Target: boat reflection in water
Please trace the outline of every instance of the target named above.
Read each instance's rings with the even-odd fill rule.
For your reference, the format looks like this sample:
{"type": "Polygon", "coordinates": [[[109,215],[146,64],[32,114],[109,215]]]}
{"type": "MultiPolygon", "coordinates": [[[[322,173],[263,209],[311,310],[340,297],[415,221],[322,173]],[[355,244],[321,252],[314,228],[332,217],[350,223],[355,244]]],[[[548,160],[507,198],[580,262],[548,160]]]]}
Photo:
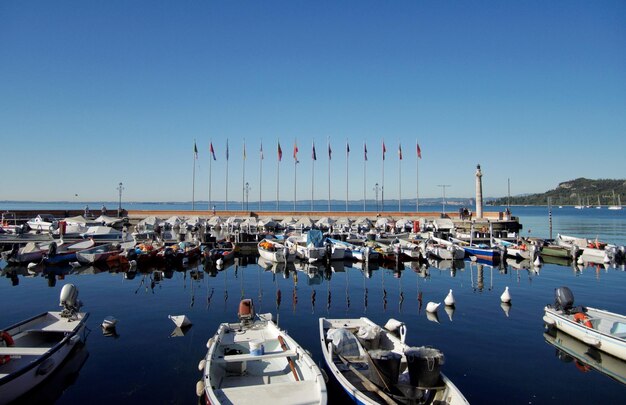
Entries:
{"type": "Polygon", "coordinates": [[[544,334],[545,341],[557,349],[556,355],[562,361],[568,363],[573,362],[577,368],[583,372],[587,372],[594,369],[621,383],[626,385],[626,362],[606,353],[602,352],[595,348],[587,345],[581,341],[567,334],[555,329],[544,334]]]}
{"type": "Polygon", "coordinates": [[[43,382],[23,396],[13,402],[14,405],[47,404],[51,404],[56,402],[68,388],[72,386],[78,379],[80,371],[90,355],[85,343],[81,343],[77,343],[72,353],[70,353],[63,364],[59,367],[43,382]]]}

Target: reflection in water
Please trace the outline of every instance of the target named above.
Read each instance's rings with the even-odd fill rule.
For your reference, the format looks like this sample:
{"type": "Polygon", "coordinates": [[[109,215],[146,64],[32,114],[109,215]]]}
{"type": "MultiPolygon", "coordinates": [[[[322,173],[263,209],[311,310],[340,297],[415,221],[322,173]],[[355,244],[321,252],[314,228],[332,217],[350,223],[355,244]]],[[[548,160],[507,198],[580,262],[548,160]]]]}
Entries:
{"type": "Polygon", "coordinates": [[[43,382],[13,403],[15,405],[48,404],[55,403],[68,388],[75,384],[79,377],[79,373],[89,356],[85,343],[80,342],[75,345],[74,350],[70,353],[62,364],[43,382]]]}
{"type": "Polygon", "coordinates": [[[626,385],[626,362],[606,353],[602,352],[595,348],[587,345],[581,341],[567,334],[556,329],[553,329],[543,334],[546,342],[556,348],[556,356],[564,363],[573,363],[576,368],[582,372],[587,372],[593,369],[621,383],[626,385]]]}
{"type": "Polygon", "coordinates": [[[437,312],[432,312],[426,311],[426,315],[428,320],[432,322],[439,323],[440,323],[439,319],[438,314],[437,312]]]}
{"type": "Polygon", "coordinates": [[[512,305],[509,303],[501,302],[501,307],[504,312],[507,318],[508,317],[509,317],[510,310],[512,305]]]}
{"type": "Polygon", "coordinates": [[[445,306],[444,309],[449,318],[450,321],[454,320],[453,319],[453,315],[455,311],[455,307],[453,306],[445,306]]]}

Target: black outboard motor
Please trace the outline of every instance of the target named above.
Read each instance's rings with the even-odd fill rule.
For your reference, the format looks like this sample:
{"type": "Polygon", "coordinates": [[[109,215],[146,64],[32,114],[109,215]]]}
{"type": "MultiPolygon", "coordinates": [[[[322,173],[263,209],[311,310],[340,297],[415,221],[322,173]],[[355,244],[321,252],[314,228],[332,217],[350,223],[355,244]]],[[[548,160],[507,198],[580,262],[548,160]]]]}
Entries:
{"type": "Polygon", "coordinates": [[[563,286],[555,289],[555,299],[554,308],[557,310],[562,310],[567,313],[573,308],[574,302],[574,297],[572,291],[567,287],[563,286]]]}

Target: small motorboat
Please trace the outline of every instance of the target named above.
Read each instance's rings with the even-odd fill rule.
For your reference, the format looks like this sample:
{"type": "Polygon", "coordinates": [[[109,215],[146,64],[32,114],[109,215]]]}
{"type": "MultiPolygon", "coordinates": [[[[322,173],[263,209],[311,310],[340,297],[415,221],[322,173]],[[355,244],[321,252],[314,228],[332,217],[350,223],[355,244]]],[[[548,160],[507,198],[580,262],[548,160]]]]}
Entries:
{"type": "Polygon", "coordinates": [[[543,320],[548,327],[554,327],[582,341],[588,345],[610,354],[622,360],[626,360],[626,316],[595,308],[579,306],[574,306],[574,295],[568,287],[560,287],[555,290],[555,304],[545,306],[543,320]]]}
{"type": "Polygon", "coordinates": [[[261,241],[257,245],[260,256],[264,259],[273,262],[279,262],[283,263],[290,262],[294,262],[296,255],[296,248],[290,248],[276,240],[266,238],[261,241]]]}
{"type": "Polygon", "coordinates": [[[393,404],[397,403],[420,404],[468,404],[467,400],[454,384],[439,371],[443,361],[443,354],[436,349],[429,347],[412,348],[405,344],[406,326],[401,322],[390,318],[383,329],[365,317],[354,319],[332,319],[320,318],[319,324],[321,345],[325,361],[331,373],[350,397],[359,404],[393,404]]]}
{"type": "Polygon", "coordinates": [[[203,402],[214,404],[236,404],[252,402],[256,404],[325,404],[327,400],[327,391],[322,373],[310,356],[298,343],[278,327],[271,319],[271,314],[255,316],[252,299],[241,300],[239,308],[239,323],[221,323],[217,332],[207,343],[208,352],[198,366],[203,375],[197,386],[197,395],[204,397],[203,402]]]}
{"type": "Polygon", "coordinates": [[[82,304],[78,298],[78,290],[73,284],[66,284],[62,289],[60,295],[60,305],[64,310],[46,312],[6,328],[0,334],[0,338],[5,342],[6,347],[0,345],[0,403],[6,403],[11,402],[41,383],[61,365],[79,342],[84,342],[86,337],[85,324],[89,314],[79,311],[82,304]]]}

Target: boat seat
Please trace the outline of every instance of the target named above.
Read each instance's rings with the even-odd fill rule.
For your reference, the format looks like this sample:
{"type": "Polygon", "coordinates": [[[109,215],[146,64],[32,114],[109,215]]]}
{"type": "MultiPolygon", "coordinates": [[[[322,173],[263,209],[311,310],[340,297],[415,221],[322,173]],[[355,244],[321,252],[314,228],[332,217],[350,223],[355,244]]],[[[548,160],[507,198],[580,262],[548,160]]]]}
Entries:
{"type": "Polygon", "coordinates": [[[21,356],[25,355],[34,356],[40,356],[44,354],[52,348],[30,347],[0,347],[0,355],[2,356],[6,355],[15,356],[21,356]]]}
{"type": "Polygon", "coordinates": [[[285,404],[298,404],[302,405],[313,404],[319,404],[320,398],[319,384],[314,381],[294,381],[242,387],[233,387],[216,390],[217,397],[228,401],[221,401],[236,404],[249,402],[255,398],[261,399],[272,398],[272,405],[285,404]]]}
{"type": "Polygon", "coordinates": [[[244,354],[232,355],[227,355],[222,358],[215,359],[218,362],[224,362],[229,363],[229,362],[252,361],[259,361],[276,358],[287,357],[296,357],[298,353],[294,350],[289,350],[285,351],[280,351],[272,352],[261,355],[244,354]]]}

